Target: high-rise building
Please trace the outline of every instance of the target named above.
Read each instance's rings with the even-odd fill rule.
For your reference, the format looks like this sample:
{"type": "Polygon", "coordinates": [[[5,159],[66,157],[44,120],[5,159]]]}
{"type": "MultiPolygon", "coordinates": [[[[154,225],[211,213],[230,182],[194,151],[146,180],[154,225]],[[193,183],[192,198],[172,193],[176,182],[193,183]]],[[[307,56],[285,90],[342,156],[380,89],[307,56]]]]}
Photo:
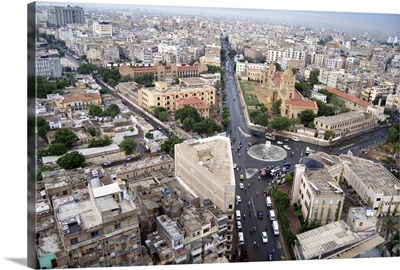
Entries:
{"type": "Polygon", "coordinates": [[[82,7],[74,6],[69,6],[69,5],[65,7],[63,6],[51,6],[48,11],[48,17],[49,25],[58,27],[63,25],[70,24],[84,24],[85,22],[84,11],[82,7]]]}

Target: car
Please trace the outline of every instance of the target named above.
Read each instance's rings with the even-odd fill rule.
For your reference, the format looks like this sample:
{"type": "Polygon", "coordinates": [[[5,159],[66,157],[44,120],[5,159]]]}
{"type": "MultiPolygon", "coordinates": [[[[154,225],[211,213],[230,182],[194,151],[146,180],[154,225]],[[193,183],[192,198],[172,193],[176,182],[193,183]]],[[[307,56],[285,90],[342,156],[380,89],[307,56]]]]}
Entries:
{"type": "Polygon", "coordinates": [[[264,231],[263,230],[261,234],[262,238],[262,242],[264,243],[268,243],[268,237],[266,232],[264,231]]]}
{"type": "Polygon", "coordinates": [[[300,140],[298,137],[294,136],[292,136],[292,140],[297,142],[301,141],[300,140]]]}
{"type": "Polygon", "coordinates": [[[106,161],[102,164],[105,166],[112,164],[111,163],[111,161],[107,160],[109,161],[106,161]]]}
{"type": "Polygon", "coordinates": [[[257,215],[259,219],[263,219],[264,215],[263,216],[263,211],[261,210],[257,210],[257,215]]]}
{"type": "Polygon", "coordinates": [[[160,131],[162,130],[161,126],[157,126],[156,128],[160,131]]]}
{"type": "Polygon", "coordinates": [[[242,173],[240,176],[240,180],[244,180],[244,175],[242,173]]]}
{"type": "Polygon", "coordinates": [[[290,150],[291,148],[287,145],[283,145],[283,148],[287,149],[285,150],[290,150]]]}
{"type": "Polygon", "coordinates": [[[237,164],[233,164],[233,169],[236,169],[237,168],[237,164]]]}
{"type": "Polygon", "coordinates": [[[239,188],[242,189],[244,189],[244,185],[241,181],[239,184],[239,188]]]}
{"type": "Polygon", "coordinates": [[[236,224],[238,229],[242,229],[242,226],[241,221],[236,221],[236,224]]]}
{"type": "Polygon", "coordinates": [[[279,145],[282,145],[284,143],[280,141],[277,141],[278,146],[279,145]]]}
{"type": "Polygon", "coordinates": [[[241,202],[241,198],[238,194],[236,197],[236,202],[239,202],[237,203],[241,202]]]}

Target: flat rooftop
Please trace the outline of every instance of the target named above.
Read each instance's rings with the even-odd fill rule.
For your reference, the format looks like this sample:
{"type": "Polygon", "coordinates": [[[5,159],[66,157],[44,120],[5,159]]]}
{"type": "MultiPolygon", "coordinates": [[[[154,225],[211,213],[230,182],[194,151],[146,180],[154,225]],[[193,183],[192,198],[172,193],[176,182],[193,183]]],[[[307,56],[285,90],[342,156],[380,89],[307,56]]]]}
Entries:
{"type": "Polygon", "coordinates": [[[299,243],[298,247],[303,259],[307,260],[310,259],[317,258],[321,253],[324,259],[324,254],[331,253],[347,246],[361,241],[361,238],[357,234],[352,232],[347,224],[343,220],[339,220],[339,221],[331,223],[303,233],[296,235],[296,237],[299,243]]]}
{"type": "Polygon", "coordinates": [[[382,165],[366,159],[342,154],[339,156],[345,164],[349,166],[352,171],[363,181],[366,186],[373,189],[377,193],[382,193],[386,196],[394,196],[399,195],[400,187],[400,180],[394,176],[382,165]]]}
{"type": "Polygon", "coordinates": [[[315,120],[328,124],[334,124],[347,121],[359,119],[366,119],[372,117],[369,113],[367,113],[360,111],[351,111],[349,112],[331,116],[324,116],[316,117],[315,120]]]}

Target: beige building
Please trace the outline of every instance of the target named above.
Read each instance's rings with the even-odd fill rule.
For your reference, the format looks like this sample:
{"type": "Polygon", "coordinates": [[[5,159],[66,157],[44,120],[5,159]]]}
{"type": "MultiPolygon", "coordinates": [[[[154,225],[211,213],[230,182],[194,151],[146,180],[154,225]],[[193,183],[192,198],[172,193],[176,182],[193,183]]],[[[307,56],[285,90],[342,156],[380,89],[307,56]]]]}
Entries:
{"type": "MultiPolygon", "coordinates": [[[[125,184],[109,176],[99,175],[99,169],[91,169],[81,170],[78,174],[64,173],[66,171],[43,173],[43,179],[45,190],[44,195],[52,201],[53,211],[53,225],[60,241],[58,245],[67,255],[64,261],[55,257],[51,268],[65,266],[69,268],[82,267],[97,267],[132,266],[141,264],[141,251],[138,218],[136,206],[127,194],[125,184]]],[[[38,247],[39,261],[44,263],[50,254],[42,253],[42,248],[38,247]]],[[[38,243],[43,243],[40,235],[38,235],[38,243]]]]}
{"type": "Polygon", "coordinates": [[[343,160],[343,176],[347,184],[354,190],[365,205],[370,207],[376,216],[382,215],[385,216],[389,211],[392,215],[394,212],[396,216],[400,215],[399,207],[400,203],[400,181],[387,170],[382,164],[373,162],[373,161],[353,156],[343,155],[338,156],[343,160]]]}
{"type": "Polygon", "coordinates": [[[303,97],[297,89],[295,89],[295,76],[291,69],[286,69],[284,73],[275,72],[275,64],[270,64],[267,71],[263,82],[266,86],[266,90],[262,89],[263,94],[268,97],[270,102],[274,102],[280,99],[282,100],[281,109],[281,115],[290,118],[297,118],[302,111],[309,109],[313,111],[316,115],[318,112],[318,107],[315,101],[312,101],[303,97]]]}
{"type": "Polygon", "coordinates": [[[191,99],[196,98],[202,101],[206,105],[216,104],[216,89],[212,86],[206,84],[192,87],[184,87],[180,85],[172,85],[168,86],[165,82],[156,82],[155,87],[145,88],[138,90],[138,105],[145,108],[158,107],[163,107],[167,109],[167,111],[175,111],[177,108],[177,102],[183,99],[191,99]]]}
{"type": "MultiPolygon", "coordinates": [[[[226,137],[218,136],[208,138],[199,140],[188,140],[175,145],[175,176],[180,180],[202,200],[208,199],[228,216],[228,234],[232,234],[234,217],[235,201],[235,178],[232,164],[232,156],[230,146],[230,139],[226,137]]],[[[229,261],[232,257],[232,249],[227,249],[226,254],[229,261]]],[[[232,238],[230,235],[227,245],[232,246],[232,238]]]]}
{"type": "Polygon", "coordinates": [[[387,96],[386,102],[385,106],[390,107],[390,108],[400,110],[400,94],[391,94],[387,96]]]}
{"type": "Polygon", "coordinates": [[[93,22],[93,34],[99,37],[112,37],[112,24],[109,22],[93,22]]]}
{"type": "Polygon", "coordinates": [[[331,139],[347,137],[355,134],[362,133],[366,131],[371,130],[379,125],[378,122],[379,119],[372,114],[367,112],[359,111],[352,111],[349,112],[331,116],[324,116],[316,117],[314,120],[315,129],[316,129],[320,137],[323,138],[326,131],[330,130],[335,132],[335,135],[331,139]]]}
{"type": "Polygon", "coordinates": [[[327,224],[339,220],[342,212],[344,198],[344,194],[338,183],[323,164],[309,157],[303,157],[301,163],[296,165],[291,195],[291,203],[300,205],[304,220],[311,222],[314,221],[323,224],[327,224]]]}

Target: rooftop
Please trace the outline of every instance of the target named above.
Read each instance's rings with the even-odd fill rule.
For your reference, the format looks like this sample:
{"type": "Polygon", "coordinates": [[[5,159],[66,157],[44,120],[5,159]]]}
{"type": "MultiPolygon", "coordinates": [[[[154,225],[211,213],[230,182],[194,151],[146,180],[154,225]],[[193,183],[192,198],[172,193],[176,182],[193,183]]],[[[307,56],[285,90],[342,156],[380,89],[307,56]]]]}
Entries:
{"type": "Polygon", "coordinates": [[[339,250],[357,242],[361,241],[361,239],[357,234],[352,232],[347,224],[343,220],[339,220],[339,221],[331,223],[303,233],[296,235],[296,237],[299,243],[299,247],[302,259],[308,260],[317,258],[322,254],[322,258],[327,257],[323,255],[329,253],[329,255],[337,250],[339,250]]]}
{"type": "Polygon", "coordinates": [[[339,156],[343,161],[364,183],[368,188],[372,188],[375,193],[382,193],[386,196],[395,196],[400,194],[400,181],[381,164],[362,158],[342,154],[339,156]]]}

